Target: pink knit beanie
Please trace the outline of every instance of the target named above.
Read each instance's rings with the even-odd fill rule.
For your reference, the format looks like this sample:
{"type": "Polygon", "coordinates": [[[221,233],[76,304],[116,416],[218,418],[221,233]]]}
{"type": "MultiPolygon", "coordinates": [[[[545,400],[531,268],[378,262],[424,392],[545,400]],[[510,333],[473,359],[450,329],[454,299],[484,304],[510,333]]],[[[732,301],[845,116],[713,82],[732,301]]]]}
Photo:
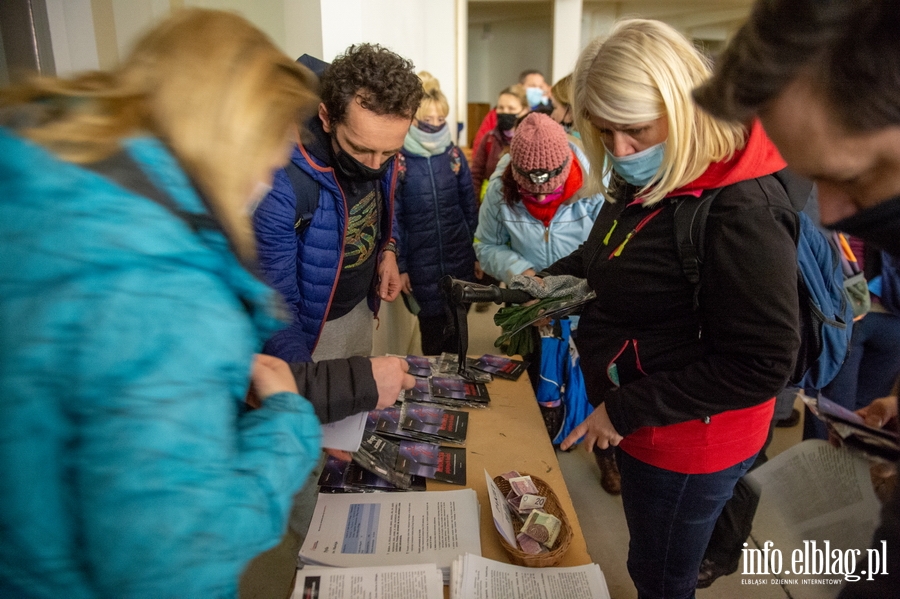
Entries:
{"type": "Polygon", "coordinates": [[[552,192],[565,182],[571,168],[572,154],[564,129],[547,115],[533,112],[526,116],[516,129],[510,147],[512,173],[515,180],[524,190],[534,194],[544,194],[552,192]]]}

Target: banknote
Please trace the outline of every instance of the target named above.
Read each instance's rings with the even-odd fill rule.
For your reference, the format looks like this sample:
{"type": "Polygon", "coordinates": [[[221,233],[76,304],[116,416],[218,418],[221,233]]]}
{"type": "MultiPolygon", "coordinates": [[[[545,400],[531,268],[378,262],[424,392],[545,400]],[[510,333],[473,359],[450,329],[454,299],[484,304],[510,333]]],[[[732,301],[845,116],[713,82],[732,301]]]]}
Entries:
{"type": "Polygon", "coordinates": [[[546,497],[540,496],[538,495],[526,494],[521,496],[519,505],[517,509],[521,512],[527,510],[531,510],[541,508],[543,508],[546,502],[546,497]]]}
{"type": "Polygon", "coordinates": [[[555,543],[561,528],[561,523],[559,519],[552,515],[539,510],[534,510],[527,518],[520,532],[522,532],[549,548],[552,548],[555,543]]]}
{"type": "Polygon", "coordinates": [[[540,543],[524,533],[519,533],[517,536],[518,543],[523,552],[528,554],[535,555],[542,553],[546,553],[548,550],[540,544],[540,543]]]}
{"type": "Polygon", "coordinates": [[[509,479],[510,486],[515,491],[518,496],[529,494],[536,495],[538,494],[538,490],[530,476],[522,476],[509,479]]]}

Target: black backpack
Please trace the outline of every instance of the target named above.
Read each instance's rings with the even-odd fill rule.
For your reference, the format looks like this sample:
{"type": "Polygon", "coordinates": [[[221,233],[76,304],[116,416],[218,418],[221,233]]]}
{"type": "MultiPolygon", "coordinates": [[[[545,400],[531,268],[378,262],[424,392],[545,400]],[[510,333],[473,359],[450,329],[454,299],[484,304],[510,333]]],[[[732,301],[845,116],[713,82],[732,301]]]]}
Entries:
{"type": "Polygon", "coordinates": [[[318,206],[319,198],[319,184],[311,177],[300,169],[294,162],[290,161],[285,167],[285,171],[290,181],[295,197],[295,216],[294,227],[295,233],[299,236],[308,228],[318,206]]]}

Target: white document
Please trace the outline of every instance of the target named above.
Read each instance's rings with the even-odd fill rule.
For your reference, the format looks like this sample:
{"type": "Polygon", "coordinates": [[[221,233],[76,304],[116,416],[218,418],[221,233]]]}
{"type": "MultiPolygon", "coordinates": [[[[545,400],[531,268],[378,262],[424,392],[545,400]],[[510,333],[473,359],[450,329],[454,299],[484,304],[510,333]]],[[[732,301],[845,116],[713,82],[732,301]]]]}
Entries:
{"type": "Polygon", "coordinates": [[[507,564],[467,553],[453,562],[449,599],[611,599],[602,571],[597,564],[559,568],[529,568],[507,564]]]}
{"type": "Polygon", "coordinates": [[[498,531],[512,547],[517,547],[516,535],[505,497],[485,468],[485,475],[487,487],[491,503],[491,508],[495,526],[498,531]]]}
{"type": "Polygon", "coordinates": [[[322,447],[327,448],[354,452],[359,450],[365,427],[367,418],[367,412],[362,412],[351,416],[336,422],[327,424],[322,426],[322,447]]]}
{"type": "MultiPolygon", "coordinates": [[[[782,573],[778,578],[843,578],[839,575],[825,576],[792,571],[797,566],[792,561],[793,553],[813,546],[822,551],[827,547],[832,551],[860,550],[860,556],[865,557],[880,515],[880,504],[873,492],[868,461],[844,449],[839,449],[822,440],[807,440],[788,449],[747,475],[748,481],[759,486],[760,500],[753,525],[752,538],[761,549],[767,543],[783,557],[782,573]]],[[[789,588],[792,596],[796,599],[836,596],[841,587],[836,585],[830,587],[798,584],[789,588]]],[[[743,557],[738,575],[751,574],[743,557]]],[[[855,565],[855,560],[850,560],[844,567],[855,565]]],[[[804,556],[802,564],[810,567],[804,556]]]]}
{"type": "Polygon", "coordinates": [[[466,552],[481,554],[477,493],[471,489],[451,491],[407,493],[319,494],[308,532],[299,553],[301,559],[308,564],[345,567],[382,566],[434,563],[442,570],[446,583],[452,559],[466,552]]]}
{"type": "Polygon", "coordinates": [[[443,599],[441,571],[433,564],[381,567],[351,568],[305,567],[297,572],[296,582],[291,599],[443,599]]]}

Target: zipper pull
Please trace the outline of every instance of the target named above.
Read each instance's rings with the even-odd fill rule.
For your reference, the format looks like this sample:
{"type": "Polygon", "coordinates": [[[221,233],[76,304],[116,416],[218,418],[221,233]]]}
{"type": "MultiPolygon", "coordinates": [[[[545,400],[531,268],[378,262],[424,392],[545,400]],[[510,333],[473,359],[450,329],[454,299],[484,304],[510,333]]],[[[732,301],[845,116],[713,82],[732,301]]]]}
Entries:
{"type": "Polygon", "coordinates": [[[549,226],[546,226],[544,232],[544,241],[546,244],[549,240],[549,226]]]}
{"type": "Polygon", "coordinates": [[[618,221],[614,220],[612,225],[603,240],[603,244],[604,246],[608,245],[610,238],[618,223],[618,221]]]}
{"type": "Polygon", "coordinates": [[[620,245],[616,249],[610,256],[610,259],[620,256],[625,246],[629,241],[632,237],[635,231],[630,231],[620,245]]]}

